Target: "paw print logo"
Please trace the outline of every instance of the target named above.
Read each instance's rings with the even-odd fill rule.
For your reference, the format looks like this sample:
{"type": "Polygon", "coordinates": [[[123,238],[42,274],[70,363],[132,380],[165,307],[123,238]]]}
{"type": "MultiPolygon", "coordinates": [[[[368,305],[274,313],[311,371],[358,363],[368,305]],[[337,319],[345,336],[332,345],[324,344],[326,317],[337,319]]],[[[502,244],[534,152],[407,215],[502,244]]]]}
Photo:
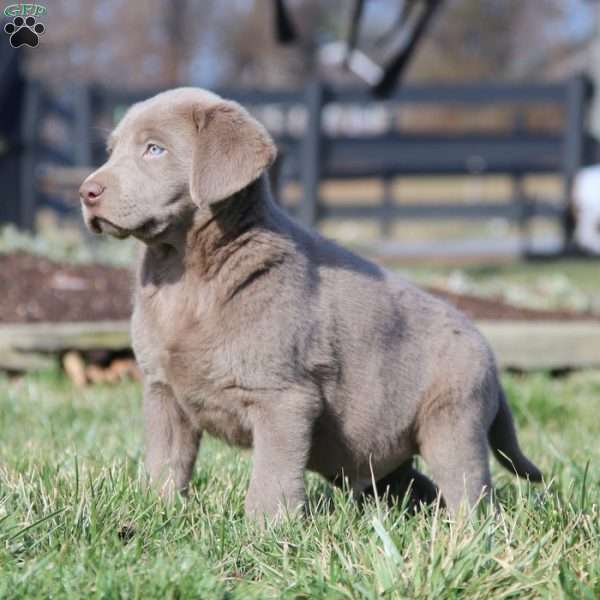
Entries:
{"type": "Polygon", "coordinates": [[[34,48],[38,46],[39,42],[39,36],[45,32],[45,26],[41,23],[37,23],[35,17],[29,16],[24,19],[20,16],[16,16],[11,23],[7,23],[4,28],[5,33],[10,34],[10,43],[12,47],[17,48],[24,45],[34,48]]]}

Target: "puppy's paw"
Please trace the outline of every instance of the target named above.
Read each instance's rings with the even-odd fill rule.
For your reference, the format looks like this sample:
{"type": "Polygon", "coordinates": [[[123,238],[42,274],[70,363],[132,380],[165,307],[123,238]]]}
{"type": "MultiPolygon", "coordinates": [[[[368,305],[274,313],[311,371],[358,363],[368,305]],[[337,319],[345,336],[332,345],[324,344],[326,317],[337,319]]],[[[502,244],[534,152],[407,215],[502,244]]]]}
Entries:
{"type": "Polygon", "coordinates": [[[256,523],[262,528],[280,523],[287,518],[298,515],[302,510],[304,503],[304,498],[296,498],[295,500],[284,497],[271,497],[265,494],[258,495],[248,493],[245,504],[245,508],[246,516],[256,523]]]}

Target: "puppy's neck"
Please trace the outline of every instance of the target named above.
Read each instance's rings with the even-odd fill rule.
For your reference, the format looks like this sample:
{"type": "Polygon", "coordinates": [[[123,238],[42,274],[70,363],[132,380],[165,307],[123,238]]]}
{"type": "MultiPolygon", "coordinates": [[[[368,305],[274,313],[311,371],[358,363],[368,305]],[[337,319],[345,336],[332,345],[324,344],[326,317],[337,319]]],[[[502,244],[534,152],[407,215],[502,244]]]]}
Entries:
{"type": "Polygon", "coordinates": [[[262,228],[265,221],[265,211],[269,202],[268,191],[264,189],[260,178],[248,187],[228,198],[205,208],[199,208],[194,216],[193,222],[186,236],[184,252],[186,263],[196,271],[210,278],[220,271],[223,265],[231,256],[250,242],[262,228]]]}
{"type": "Polygon", "coordinates": [[[234,256],[244,252],[250,256],[259,244],[262,253],[274,254],[282,250],[277,240],[280,236],[275,233],[277,210],[271,197],[268,179],[265,174],[246,188],[226,199],[206,207],[198,207],[194,212],[187,215],[179,222],[159,244],[149,245],[147,252],[152,255],[152,264],[170,265],[169,270],[173,274],[173,264],[178,263],[178,273],[194,273],[207,280],[213,279],[234,256]]]}

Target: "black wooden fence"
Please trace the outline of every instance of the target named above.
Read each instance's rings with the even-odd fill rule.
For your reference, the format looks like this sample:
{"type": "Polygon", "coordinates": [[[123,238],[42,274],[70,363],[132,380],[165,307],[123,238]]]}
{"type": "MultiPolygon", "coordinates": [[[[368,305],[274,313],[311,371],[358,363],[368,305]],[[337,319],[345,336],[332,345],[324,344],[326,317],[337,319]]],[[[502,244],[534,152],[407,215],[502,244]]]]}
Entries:
{"type": "MultiPolygon", "coordinates": [[[[220,94],[252,108],[274,106],[283,111],[303,106],[306,116],[304,130],[298,135],[285,130],[273,134],[285,157],[284,177],[301,182],[304,197],[296,209],[297,217],[309,225],[326,218],[379,219],[385,231],[393,219],[483,219],[498,217],[524,222],[534,215],[557,219],[563,228],[565,243],[571,241],[573,226],[569,201],[573,179],[578,170],[596,159],[596,143],[585,133],[585,118],[591,95],[591,86],[582,76],[562,82],[524,85],[500,84],[405,86],[387,100],[385,105],[490,106],[555,106],[563,113],[562,129],[551,132],[529,129],[522,124],[509,131],[497,133],[420,133],[388,131],[374,135],[330,135],[323,127],[323,111],[330,105],[369,106],[374,101],[367,91],[331,88],[317,81],[309,83],[302,91],[217,90],[220,94]],[[510,176],[514,182],[512,195],[503,201],[466,203],[443,198],[436,202],[396,204],[387,192],[379,205],[365,202],[342,205],[327,204],[319,195],[319,183],[325,180],[376,177],[388,181],[393,177],[474,174],[500,174],[510,176]],[[563,182],[563,193],[558,204],[527,196],[520,183],[526,174],[560,174],[563,182]]],[[[21,166],[20,225],[30,228],[37,207],[46,201],[39,188],[40,164],[88,167],[103,161],[103,133],[94,128],[100,114],[113,115],[127,105],[154,94],[159,90],[131,92],[96,86],[74,86],[66,102],[56,101],[40,83],[30,80],[27,87],[23,121],[23,152],[21,166]],[[42,123],[49,113],[63,120],[70,129],[70,148],[52,146],[41,140],[42,123]]]]}

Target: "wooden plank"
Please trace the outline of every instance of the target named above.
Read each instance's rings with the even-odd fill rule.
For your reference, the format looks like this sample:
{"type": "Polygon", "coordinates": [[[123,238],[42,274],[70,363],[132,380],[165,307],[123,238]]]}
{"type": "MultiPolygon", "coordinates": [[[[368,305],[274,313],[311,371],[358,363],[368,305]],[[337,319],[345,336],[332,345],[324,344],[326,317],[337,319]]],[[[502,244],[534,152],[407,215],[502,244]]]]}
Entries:
{"type": "Polygon", "coordinates": [[[69,349],[78,350],[124,349],[130,346],[129,321],[103,321],[101,322],[57,323],[12,324],[0,326],[0,349],[9,349],[24,352],[36,351],[41,352],[57,352],[69,349]]]}
{"type": "Polygon", "coordinates": [[[548,134],[481,134],[447,135],[390,133],[383,136],[371,137],[347,136],[343,138],[328,136],[323,139],[324,159],[322,170],[324,176],[334,177],[346,175],[356,177],[374,175],[448,174],[532,173],[559,172],[562,166],[561,161],[562,138],[558,135],[548,134]]]}
{"type": "MultiPolygon", "coordinates": [[[[566,80],[553,83],[511,84],[490,82],[469,84],[408,84],[400,86],[396,92],[385,99],[389,102],[420,104],[443,104],[482,105],[516,103],[529,105],[536,104],[564,104],[566,100],[567,90],[566,80]]],[[[373,102],[373,96],[369,90],[363,88],[335,86],[331,88],[331,101],[343,103],[364,102],[373,102]]]]}
{"type": "Polygon", "coordinates": [[[57,364],[57,356],[33,352],[21,352],[0,348],[0,369],[8,371],[22,372],[26,371],[31,372],[47,370],[54,368],[57,364]]]}
{"type": "MultiPolygon", "coordinates": [[[[499,366],[526,370],[600,367],[600,322],[588,321],[479,321],[477,325],[495,352],[499,366]]],[[[130,344],[129,324],[126,320],[113,322],[17,324],[0,326],[0,368],[14,368],[20,358],[24,365],[29,359],[24,355],[34,353],[37,357],[41,368],[48,368],[47,357],[39,353],[54,353],[69,350],[84,350],[101,349],[116,350],[128,348],[130,344]]],[[[31,360],[31,365],[36,359],[35,355],[31,360]]]]}
{"type": "MultiPolygon", "coordinates": [[[[444,85],[437,84],[403,85],[386,100],[402,103],[455,104],[490,104],[511,103],[536,104],[565,104],[567,95],[567,81],[526,84],[487,83],[444,85]]],[[[303,104],[304,98],[302,89],[280,90],[221,88],[214,91],[225,98],[236,100],[244,104],[303,104]]],[[[94,86],[92,92],[97,102],[104,105],[129,104],[143,100],[165,89],[163,88],[151,88],[143,90],[131,91],[103,86],[94,86]]],[[[331,93],[330,101],[342,103],[373,102],[374,98],[370,90],[356,87],[332,86],[328,88],[331,93]]]]}
{"type": "Polygon", "coordinates": [[[600,322],[583,321],[482,321],[477,323],[480,330],[488,340],[495,353],[500,367],[505,368],[511,367],[526,370],[600,367],[600,322]]]}
{"type": "MultiPolygon", "coordinates": [[[[337,205],[331,204],[321,204],[321,218],[352,219],[363,219],[368,218],[377,219],[385,218],[389,220],[394,218],[405,219],[438,219],[451,220],[504,218],[512,220],[520,220],[522,213],[522,207],[512,201],[504,202],[491,202],[484,204],[471,204],[457,201],[441,202],[426,202],[406,204],[389,204],[383,209],[381,205],[367,205],[366,201],[362,204],[337,205]]],[[[556,205],[541,201],[531,203],[531,215],[555,217],[563,213],[556,205]]]]}
{"type": "MultiPolygon", "coordinates": [[[[264,105],[269,104],[300,105],[304,104],[304,93],[302,89],[290,90],[274,90],[233,88],[231,89],[218,89],[214,90],[218,95],[245,105],[264,105]]],[[[94,86],[91,92],[94,103],[102,109],[119,105],[129,105],[146,99],[158,93],[166,90],[168,88],[154,88],[132,91],[120,88],[110,88],[102,86],[94,86]]]]}

